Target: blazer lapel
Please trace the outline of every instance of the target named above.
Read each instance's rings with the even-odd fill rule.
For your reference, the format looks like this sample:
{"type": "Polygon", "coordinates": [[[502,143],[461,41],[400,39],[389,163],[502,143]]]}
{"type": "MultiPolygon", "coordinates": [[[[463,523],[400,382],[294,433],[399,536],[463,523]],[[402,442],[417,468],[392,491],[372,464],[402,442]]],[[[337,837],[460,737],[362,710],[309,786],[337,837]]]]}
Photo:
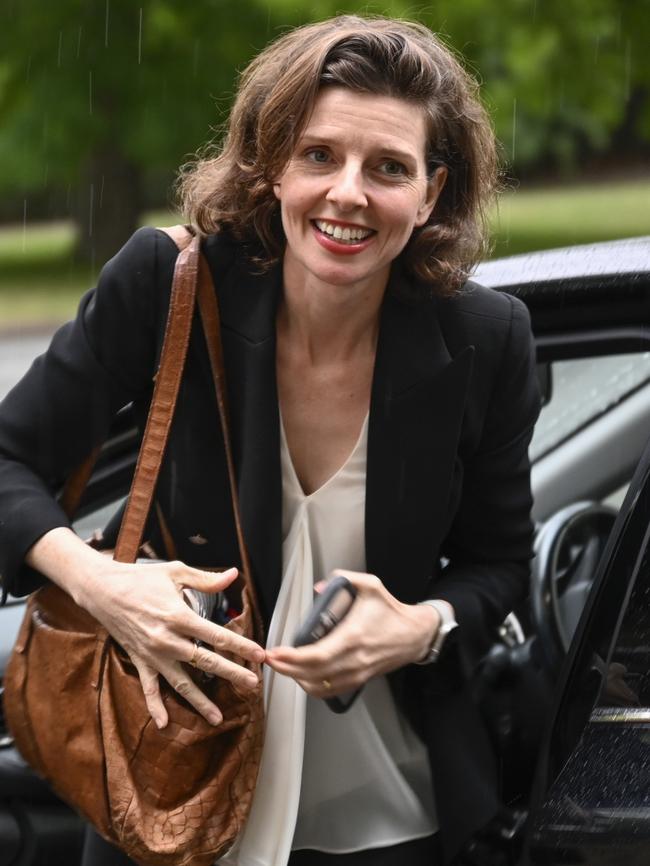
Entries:
{"type": "Polygon", "coordinates": [[[452,359],[446,346],[436,313],[436,301],[423,305],[404,302],[388,294],[383,306],[371,403],[368,443],[366,502],[366,558],[368,571],[379,576],[392,594],[410,604],[422,598],[434,569],[446,517],[448,498],[454,468],[474,350],[469,345],[452,359]]]}

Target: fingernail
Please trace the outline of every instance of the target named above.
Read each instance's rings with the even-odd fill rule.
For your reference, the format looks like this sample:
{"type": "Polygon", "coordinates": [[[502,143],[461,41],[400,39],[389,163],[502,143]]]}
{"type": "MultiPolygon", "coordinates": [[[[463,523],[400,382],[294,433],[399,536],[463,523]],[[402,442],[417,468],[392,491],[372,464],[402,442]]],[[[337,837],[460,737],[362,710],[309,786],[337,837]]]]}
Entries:
{"type": "Polygon", "coordinates": [[[208,716],[208,720],[211,724],[216,726],[220,724],[223,720],[223,716],[219,713],[215,712],[211,712],[208,716]]]}
{"type": "Polygon", "coordinates": [[[164,728],[166,724],[165,720],[161,718],[158,717],[153,719],[156,725],[159,730],[164,728]]]}

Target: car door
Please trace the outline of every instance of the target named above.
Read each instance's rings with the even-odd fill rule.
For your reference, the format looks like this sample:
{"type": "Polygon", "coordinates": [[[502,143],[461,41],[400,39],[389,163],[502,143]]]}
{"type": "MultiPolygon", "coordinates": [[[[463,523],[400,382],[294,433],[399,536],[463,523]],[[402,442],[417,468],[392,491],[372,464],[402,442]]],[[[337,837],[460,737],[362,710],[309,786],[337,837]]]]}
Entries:
{"type": "Polygon", "coordinates": [[[561,677],[551,723],[539,758],[524,855],[525,864],[611,866],[646,866],[650,861],[650,447],[647,447],[632,481],[601,560],[596,578],[561,677]]]}

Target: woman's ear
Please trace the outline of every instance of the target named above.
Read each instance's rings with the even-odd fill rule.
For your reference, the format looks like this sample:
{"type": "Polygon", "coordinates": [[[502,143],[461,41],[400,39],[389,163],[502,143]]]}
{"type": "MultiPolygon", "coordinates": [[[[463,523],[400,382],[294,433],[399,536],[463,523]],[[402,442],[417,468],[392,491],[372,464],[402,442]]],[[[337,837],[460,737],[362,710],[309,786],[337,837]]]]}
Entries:
{"type": "Polygon", "coordinates": [[[421,206],[418,211],[415,222],[416,226],[421,226],[425,224],[431,215],[448,177],[448,170],[446,166],[438,166],[433,175],[427,182],[426,196],[421,206]]]}
{"type": "Polygon", "coordinates": [[[279,201],[281,198],[281,183],[277,182],[273,184],[273,191],[275,196],[279,201]]]}

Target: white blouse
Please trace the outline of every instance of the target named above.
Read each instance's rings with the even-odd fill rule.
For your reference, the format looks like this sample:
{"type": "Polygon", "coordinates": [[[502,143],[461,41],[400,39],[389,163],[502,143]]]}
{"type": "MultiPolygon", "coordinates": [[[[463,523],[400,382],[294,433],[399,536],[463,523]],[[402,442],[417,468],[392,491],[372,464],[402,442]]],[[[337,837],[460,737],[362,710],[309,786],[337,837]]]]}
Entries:
{"type": "MultiPolygon", "coordinates": [[[[264,667],[266,731],[260,771],[249,820],[235,846],[219,863],[240,866],[285,866],[292,849],[308,848],[338,853],[388,846],[433,834],[438,830],[427,751],[397,708],[385,677],[370,680],[347,714],[334,714],[323,701],[310,697],[292,680],[264,667]]],[[[270,625],[267,646],[292,644],[295,632],[313,604],[313,585],[338,567],[361,572],[366,571],[364,534],[365,484],[368,420],[367,416],[356,444],[345,464],[314,493],[304,494],[291,460],[283,427],[281,431],[281,456],[283,491],[283,580],[270,625]]]]}

